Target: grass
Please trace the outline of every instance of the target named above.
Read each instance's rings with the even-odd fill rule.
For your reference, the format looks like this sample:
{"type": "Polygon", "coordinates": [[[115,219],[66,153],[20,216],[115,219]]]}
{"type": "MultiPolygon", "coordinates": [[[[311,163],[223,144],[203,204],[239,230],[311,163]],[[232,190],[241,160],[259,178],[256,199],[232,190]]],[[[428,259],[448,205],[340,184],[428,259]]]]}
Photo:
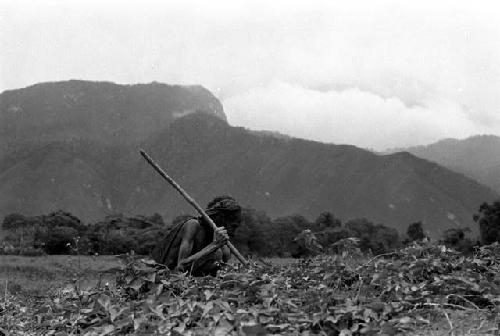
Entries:
{"type": "MultiPolygon", "coordinates": [[[[6,283],[9,295],[20,295],[32,297],[43,297],[48,293],[60,290],[69,284],[77,283],[79,288],[83,289],[95,287],[99,281],[114,285],[115,274],[121,267],[121,260],[114,256],[86,256],[64,255],[27,256],[9,255],[0,255],[0,298],[4,300],[6,283]]],[[[265,262],[281,266],[294,264],[298,259],[288,258],[264,258],[265,262]]]]}
{"type": "MultiPolygon", "coordinates": [[[[29,256],[7,255],[0,255],[0,296],[3,300],[5,293],[5,285],[7,282],[7,290],[12,295],[44,296],[49,292],[63,288],[68,284],[72,284],[76,279],[80,288],[84,289],[93,287],[100,281],[107,282],[113,285],[114,281],[115,272],[119,270],[121,266],[121,260],[114,256],[87,256],[65,255],[29,256]]],[[[277,265],[289,265],[297,262],[297,259],[289,258],[264,258],[265,262],[277,265]]]]}
{"type": "Polygon", "coordinates": [[[33,256],[0,255],[0,294],[2,298],[5,294],[5,285],[7,282],[7,291],[13,295],[43,296],[52,291],[57,290],[66,285],[78,281],[79,287],[93,287],[99,280],[110,282],[114,282],[114,272],[120,269],[121,264],[119,259],[113,256],[97,256],[99,257],[87,256],[62,255],[54,256],[33,256]]]}

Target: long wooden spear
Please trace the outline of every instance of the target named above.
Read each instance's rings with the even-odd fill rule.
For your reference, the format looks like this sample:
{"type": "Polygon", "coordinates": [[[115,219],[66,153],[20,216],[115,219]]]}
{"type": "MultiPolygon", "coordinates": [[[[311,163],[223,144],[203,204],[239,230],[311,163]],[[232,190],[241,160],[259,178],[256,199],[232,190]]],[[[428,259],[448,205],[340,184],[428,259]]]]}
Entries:
{"type": "MultiPolygon", "coordinates": [[[[217,226],[201,207],[197,203],[194,199],[187,194],[175,181],[162,170],[159,166],[145,151],[141,149],[140,153],[151,166],[171,185],[184,197],[186,201],[194,207],[198,212],[211,226],[215,230],[217,226]]],[[[247,265],[249,264],[246,260],[231,242],[228,240],[226,243],[230,250],[242,264],[247,265]]]]}

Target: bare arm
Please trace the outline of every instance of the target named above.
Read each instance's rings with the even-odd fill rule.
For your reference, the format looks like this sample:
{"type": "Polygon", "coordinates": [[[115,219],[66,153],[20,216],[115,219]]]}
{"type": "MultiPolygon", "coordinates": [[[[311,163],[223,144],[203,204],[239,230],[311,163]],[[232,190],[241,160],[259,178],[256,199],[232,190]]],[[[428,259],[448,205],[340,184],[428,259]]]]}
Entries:
{"type": "Polygon", "coordinates": [[[227,263],[229,260],[231,256],[231,252],[228,246],[226,245],[225,245],[221,247],[222,253],[222,261],[225,263],[227,263]]]}
{"type": "Polygon", "coordinates": [[[201,262],[211,254],[223,246],[227,240],[227,234],[224,230],[222,235],[216,235],[214,241],[204,248],[195,254],[191,255],[196,234],[200,228],[199,223],[193,220],[186,223],[183,234],[182,240],[180,245],[178,259],[177,268],[182,271],[188,268],[196,261],[201,262]]]}
{"type": "Polygon", "coordinates": [[[220,248],[220,247],[216,245],[213,243],[210,244],[203,249],[196,253],[186,258],[181,260],[178,265],[178,269],[181,270],[185,270],[189,268],[194,262],[200,263],[200,264],[211,254],[220,248]]]}

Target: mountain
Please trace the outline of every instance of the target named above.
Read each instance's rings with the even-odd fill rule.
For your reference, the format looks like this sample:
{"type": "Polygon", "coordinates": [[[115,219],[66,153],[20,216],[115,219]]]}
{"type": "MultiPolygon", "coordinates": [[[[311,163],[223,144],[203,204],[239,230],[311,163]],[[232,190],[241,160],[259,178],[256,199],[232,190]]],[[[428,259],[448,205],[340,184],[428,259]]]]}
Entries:
{"type": "MultiPolygon", "coordinates": [[[[422,220],[432,236],[437,237],[446,227],[469,226],[477,233],[472,217],[480,203],[498,198],[497,194],[463,175],[407,153],[380,155],[352,146],[328,144],[278,136],[230,126],[223,116],[222,106],[200,87],[191,105],[177,97],[177,104],[165,99],[165,107],[159,103],[155,108],[143,108],[152,104],[148,94],[132,94],[134,98],[102,99],[105,108],[98,104],[105,91],[136,90],[141,92],[163,90],[169,91],[173,87],[160,84],[114,88],[111,83],[66,82],[40,85],[37,90],[55,92],[42,86],[63,87],[69,83],[88,89],[77,105],[57,111],[60,116],[67,115],[81,124],[85,131],[78,130],[78,123],[61,122],[51,114],[54,109],[29,109],[31,114],[39,118],[41,124],[26,123],[26,118],[9,116],[10,125],[16,130],[1,135],[9,146],[0,157],[0,217],[16,211],[27,215],[45,213],[58,209],[70,211],[87,222],[97,220],[108,214],[119,212],[132,215],[158,213],[170,219],[181,213],[194,213],[190,206],[139,156],[138,149],[143,148],[182,186],[203,206],[217,194],[231,194],[244,205],[264,210],[273,217],[292,214],[302,214],[312,220],[326,210],[345,220],[362,217],[394,227],[403,233],[411,222],[422,220]],[[114,114],[124,109],[123,101],[129,101],[126,120],[114,114]],[[204,113],[178,113],[180,105],[187,106],[184,111],[197,110],[204,113]],[[144,123],[145,110],[156,122],[144,123]],[[40,135],[40,142],[32,132],[40,135]],[[108,134],[99,134],[107,129],[108,134]],[[93,106],[88,110],[82,106],[93,106]],[[137,133],[137,126],[143,130],[137,133]]],[[[14,106],[21,108],[17,113],[29,110],[24,104],[6,104],[1,94],[2,115],[14,106]]],[[[17,90],[9,93],[22,102],[33,99],[17,90]]],[[[47,99],[53,106],[62,106],[65,97],[47,99]]],[[[185,92],[179,87],[174,87],[185,95],[193,94],[189,89],[185,92]]],[[[45,101],[40,94],[38,101],[45,101]]]]}
{"type": "Polygon", "coordinates": [[[156,83],[133,85],[119,85],[107,82],[72,81],[38,84],[22,89],[3,92],[0,96],[0,153],[24,143],[36,142],[67,141],[73,139],[85,139],[110,145],[127,143],[132,144],[144,139],[152,133],[161,129],[177,118],[199,111],[211,114],[226,120],[222,105],[209,91],[200,86],[181,86],[156,83]]]}
{"type": "Polygon", "coordinates": [[[417,156],[434,162],[472,178],[500,193],[500,137],[492,135],[477,135],[462,140],[454,139],[445,139],[430,145],[412,147],[403,149],[417,156]]]}
{"type": "MultiPolygon", "coordinates": [[[[218,120],[200,115],[193,115],[179,120],[143,145],[146,150],[198,199],[205,203],[214,195],[228,192],[245,204],[263,210],[273,216],[297,213],[313,218],[326,209],[345,219],[364,217],[397,228],[403,232],[411,221],[423,220],[433,236],[438,236],[444,228],[466,225],[476,229],[471,217],[482,201],[496,199],[496,194],[472,180],[427,161],[406,153],[380,156],[353,146],[325,144],[297,139],[282,140],[273,136],[256,136],[242,128],[232,127],[218,120]]],[[[139,161],[137,167],[121,177],[123,181],[129,181],[135,175],[137,183],[130,185],[122,206],[135,212],[146,209],[148,213],[164,205],[166,209],[190,209],[168,186],[158,185],[158,176],[144,168],[144,163],[139,161]],[[156,206],[151,200],[158,200],[156,206]]]]}

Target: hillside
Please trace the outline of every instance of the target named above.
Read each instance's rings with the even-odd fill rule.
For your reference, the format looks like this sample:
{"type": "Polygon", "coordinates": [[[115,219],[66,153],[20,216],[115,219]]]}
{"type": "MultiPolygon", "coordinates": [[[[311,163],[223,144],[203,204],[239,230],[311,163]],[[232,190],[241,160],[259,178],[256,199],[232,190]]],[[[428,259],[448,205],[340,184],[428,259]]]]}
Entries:
{"type": "Polygon", "coordinates": [[[0,96],[0,152],[27,142],[37,142],[67,141],[75,139],[85,139],[110,145],[117,144],[132,144],[144,139],[154,132],[161,129],[177,118],[197,111],[206,112],[226,120],[222,105],[209,91],[200,86],[181,86],[156,83],[133,85],[118,85],[113,83],[72,80],[70,81],[38,84],[22,89],[3,92],[0,96]]]}
{"type": "MultiPolygon", "coordinates": [[[[494,199],[497,195],[468,178],[406,153],[378,156],[353,146],[338,146],[297,139],[283,140],[272,137],[255,136],[243,129],[228,126],[217,120],[199,115],[193,115],[173,123],[171,127],[143,145],[169,172],[197,198],[206,203],[212,195],[228,192],[238,198],[246,205],[265,210],[272,216],[297,213],[313,218],[322,211],[329,210],[344,219],[366,217],[380,223],[384,223],[404,231],[410,222],[422,219],[433,235],[438,235],[443,228],[461,225],[472,225],[472,215],[482,201],[494,199]]],[[[122,177],[123,181],[131,180],[135,175],[137,183],[130,185],[123,204],[124,208],[151,211],[161,208],[190,210],[170,187],[161,185],[161,181],[140,159],[137,167],[131,171],[132,175],[122,177]]]]}
{"type": "Polygon", "coordinates": [[[452,139],[448,139],[442,140],[430,145],[412,147],[403,149],[417,156],[437,163],[474,179],[500,193],[500,137],[492,135],[477,135],[462,140],[452,139]]]}
{"type": "MultiPolygon", "coordinates": [[[[253,132],[226,124],[221,105],[212,101],[213,96],[200,89],[200,95],[186,109],[210,113],[175,114],[181,103],[168,102],[148,109],[143,107],[151,103],[148,95],[135,95],[128,107],[126,119],[116,117],[117,103],[110,97],[105,108],[99,108],[102,88],[116,86],[109,83],[77,82],[76,86],[91,86],[79,105],[57,112],[70,116],[74,122],[62,123],[51,114],[52,109],[36,109],[17,104],[44,121],[39,125],[27,123],[25,117],[14,118],[11,114],[7,118],[14,130],[2,135],[4,143],[14,144],[0,156],[0,217],[12,212],[19,212],[29,215],[64,209],[73,213],[87,222],[97,220],[108,214],[119,212],[132,215],[159,213],[170,219],[183,212],[194,213],[184,200],[154,172],[140,156],[138,150],[143,148],[196,199],[204,205],[217,194],[228,193],[240,200],[243,205],[263,210],[273,217],[291,214],[301,214],[313,220],[321,211],[330,211],[345,220],[357,217],[364,217],[405,231],[409,223],[421,220],[435,238],[447,227],[470,226],[477,232],[471,217],[481,202],[496,199],[497,194],[464,176],[407,153],[380,156],[353,146],[326,144],[253,132]],[[146,109],[149,122],[143,122],[146,109]],[[98,119],[99,112],[102,123],[90,122],[98,119]],[[37,133],[44,141],[35,141],[37,133]],[[79,124],[84,125],[85,131],[79,130],[79,124]],[[110,131],[103,135],[107,124],[110,131]],[[155,117],[166,120],[160,123],[155,117]],[[144,127],[136,133],[137,126],[144,127]]],[[[138,88],[142,90],[161,88],[168,91],[173,86],[150,84],[145,86],[128,86],[119,90],[138,88]]],[[[7,96],[16,96],[19,102],[30,101],[21,92],[13,91],[7,96]]],[[[4,117],[12,104],[4,102],[4,92],[1,104],[4,117]]],[[[64,95],[53,99],[51,106],[61,106],[64,95]]],[[[37,90],[45,91],[44,85],[60,87],[62,83],[40,85],[37,90]]],[[[158,96],[157,103],[167,98],[158,96]]]]}

